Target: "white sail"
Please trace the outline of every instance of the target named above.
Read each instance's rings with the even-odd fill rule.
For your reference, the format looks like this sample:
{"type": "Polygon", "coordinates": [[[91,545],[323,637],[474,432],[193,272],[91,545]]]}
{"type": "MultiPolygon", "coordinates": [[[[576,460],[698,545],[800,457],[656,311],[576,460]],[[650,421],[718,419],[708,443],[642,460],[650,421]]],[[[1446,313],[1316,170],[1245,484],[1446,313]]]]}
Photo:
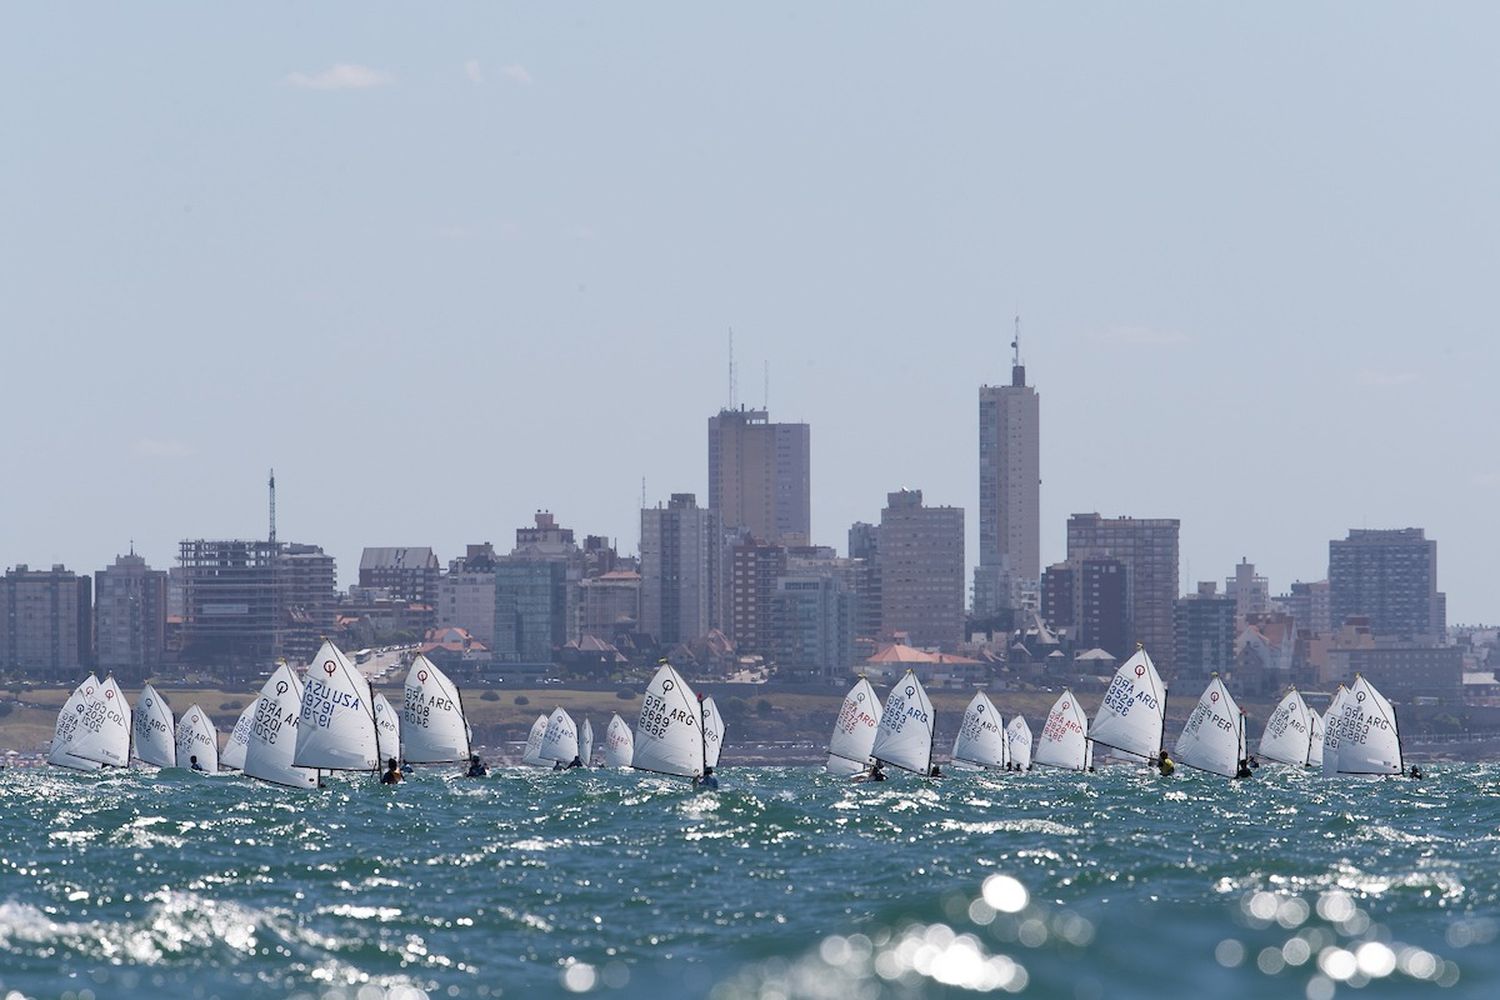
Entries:
{"type": "Polygon", "coordinates": [[[1006,761],[1006,740],[1002,717],[986,694],[981,691],[976,693],[966,709],[953,745],[952,756],[953,761],[984,768],[1003,769],[1006,761]]]}
{"type": "Polygon", "coordinates": [[[567,765],[580,755],[576,724],[570,715],[559,706],[553,712],[544,731],[540,752],[540,756],[544,762],[555,762],[567,765]]]}
{"type": "Polygon", "coordinates": [[[91,673],[72,693],[60,709],[48,757],[48,764],[84,771],[98,771],[103,765],[98,761],[75,756],[71,751],[83,731],[82,720],[97,700],[99,681],[91,673]]]}
{"type": "Polygon", "coordinates": [[[1339,737],[1342,725],[1342,711],[1344,702],[1348,695],[1348,690],[1341,684],[1336,691],[1326,709],[1323,717],[1324,729],[1322,747],[1321,768],[1325,777],[1336,775],[1339,769],[1339,737]]]}
{"type": "Polygon", "coordinates": [[[1017,770],[1028,770],[1032,762],[1032,747],[1033,735],[1028,724],[1021,715],[1015,715],[1006,727],[1007,743],[1010,764],[1017,770]]]}
{"type": "Polygon", "coordinates": [[[870,755],[882,715],[882,708],[879,698],[867,679],[861,677],[846,695],[831,736],[825,770],[829,773],[844,776],[856,775],[867,770],[872,761],[870,755]]]}
{"type": "Polygon", "coordinates": [[[548,727],[549,721],[547,715],[539,715],[531,727],[523,754],[523,763],[534,766],[546,766],[549,762],[543,759],[541,755],[542,742],[548,727]]]}
{"type": "Polygon", "coordinates": [[[134,756],[145,763],[158,767],[175,767],[175,722],[168,704],[151,685],[147,683],[140,693],[133,716],[134,756]]]}
{"type": "Polygon", "coordinates": [[[870,755],[877,760],[923,775],[929,774],[932,761],[932,749],[935,714],[931,703],[914,671],[909,669],[906,675],[894,685],[887,697],[870,755]]]}
{"type": "Polygon", "coordinates": [[[592,762],[594,736],[593,729],[590,721],[586,716],[579,735],[581,763],[586,767],[592,767],[592,762]]]}
{"type": "Polygon", "coordinates": [[[1308,707],[1309,727],[1310,733],[1308,765],[1321,768],[1323,753],[1324,724],[1321,716],[1314,710],[1308,707]]]}
{"type": "Polygon", "coordinates": [[[176,728],[176,766],[180,768],[192,768],[195,756],[199,770],[214,773],[218,771],[218,742],[216,729],[204,711],[196,704],[188,709],[178,721],[176,728]]]}
{"type": "Polygon", "coordinates": [[[1343,704],[1343,718],[1340,735],[1338,774],[1352,774],[1402,775],[1405,769],[1394,710],[1388,700],[1363,676],[1358,676],[1343,704]]]}
{"type": "Polygon", "coordinates": [[[1089,723],[1086,715],[1071,691],[1066,688],[1051,708],[1038,740],[1033,759],[1036,765],[1083,771],[1089,766],[1092,746],[1088,739],[1089,723]]]}
{"type": "Polygon", "coordinates": [[[1231,778],[1237,774],[1240,755],[1242,721],[1239,709],[1219,676],[1214,674],[1190,716],[1176,744],[1173,754],[1177,761],[1186,766],[1231,778]]]}
{"type": "Polygon", "coordinates": [[[1166,694],[1165,688],[1148,654],[1142,647],[1118,669],[1089,728],[1089,738],[1100,745],[1150,759],[1156,757],[1162,748],[1162,741],[1166,694]]]}
{"type": "Polygon", "coordinates": [[[222,769],[243,770],[250,732],[253,726],[256,705],[253,700],[241,713],[229,735],[219,756],[219,763],[222,769]]]}
{"type": "Polygon", "coordinates": [[[645,691],[640,717],[635,730],[632,766],[638,769],[679,776],[698,777],[704,772],[704,743],[701,731],[701,709],[693,691],[670,664],[662,664],[645,691]]]}
{"type": "Polygon", "coordinates": [[[246,746],[243,772],[249,777],[291,787],[310,788],[318,785],[317,769],[298,767],[293,764],[302,702],[303,686],[289,666],[282,662],[263,686],[253,708],[252,724],[246,746]]]}
{"type": "Polygon", "coordinates": [[[625,768],[631,766],[634,753],[633,734],[628,724],[616,713],[612,717],[605,734],[604,753],[605,766],[611,768],[625,768]]]}
{"type": "Polygon", "coordinates": [[[122,692],[111,676],[85,693],[87,707],[79,719],[79,730],[73,739],[68,752],[73,756],[93,761],[105,766],[128,767],[130,749],[131,711],[122,692]]]}
{"type": "Polygon", "coordinates": [[[404,759],[414,763],[441,763],[467,760],[472,752],[470,735],[459,690],[439,668],[420,653],[412,663],[405,680],[401,732],[404,759]]]}
{"type": "Polygon", "coordinates": [[[1268,718],[1258,749],[1258,756],[1267,760],[1301,768],[1310,762],[1312,733],[1310,712],[1297,689],[1291,688],[1268,718]]]}
{"type": "Polygon", "coordinates": [[[705,763],[706,767],[717,767],[722,750],[724,734],[724,721],[712,696],[707,696],[701,704],[702,712],[705,763]]]}
{"type": "Polygon", "coordinates": [[[302,767],[335,770],[376,770],[379,766],[379,747],[372,695],[368,682],[340,650],[326,640],[307,669],[303,687],[293,764],[302,767]]]}
{"type": "Polygon", "coordinates": [[[383,764],[391,759],[400,759],[401,739],[400,716],[381,692],[373,694],[373,700],[377,737],[378,760],[383,764]]]}

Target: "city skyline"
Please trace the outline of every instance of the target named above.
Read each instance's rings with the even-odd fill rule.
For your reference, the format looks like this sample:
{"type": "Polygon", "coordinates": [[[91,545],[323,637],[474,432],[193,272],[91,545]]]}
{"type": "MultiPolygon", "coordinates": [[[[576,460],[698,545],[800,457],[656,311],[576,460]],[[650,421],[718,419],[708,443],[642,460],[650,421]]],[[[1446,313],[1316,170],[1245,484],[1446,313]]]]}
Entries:
{"type": "MultiPolygon", "coordinates": [[[[477,23],[395,11],[381,33],[350,32],[349,7],[328,5],[283,38],[243,11],[91,11],[25,8],[0,46],[0,110],[24,155],[0,160],[0,201],[11,235],[0,252],[12,384],[0,463],[13,481],[0,522],[0,563],[99,569],[131,547],[163,569],[184,537],[260,537],[265,468],[281,472],[281,533],[325,546],[347,586],[365,544],[431,546],[446,560],[477,540],[498,540],[539,507],[635,549],[643,475],[649,504],[683,491],[707,497],[702,420],[726,405],[726,334],[734,326],[743,402],[813,428],[811,541],[838,546],[851,522],[875,520],[888,491],[920,488],[931,503],[978,511],[974,387],[1005,382],[1011,316],[1022,313],[1028,376],[1042,397],[1041,564],[1061,560],[1071,513],[1179,518],[1184,592],[1249,556],[1280,588],[1326,575],[1326,543],[1351,529],[1420,527],[1445,546],[1441,582],[1453,623],[1492,619],[1490,513],[1499,497],[1489,279],[1499,263],[1500,201],[1485,172],[1500,139],[1482,129],[1497,11],[1478,5],[1456,19],[1371,4],[1355,29],[1333,8],[1299,12],[1296,28],[1234,10],[985,7],[916,11],[683,12],[672,30],[699,44],[665,45],[626,11],[595,10],[561,35],[539,13],[480,10],[477,23]],[[860,44],[826,58],[853,21],[860,44]]],[[[979,554],[977,516],[966,521],[967,579],[979,554]]]]}

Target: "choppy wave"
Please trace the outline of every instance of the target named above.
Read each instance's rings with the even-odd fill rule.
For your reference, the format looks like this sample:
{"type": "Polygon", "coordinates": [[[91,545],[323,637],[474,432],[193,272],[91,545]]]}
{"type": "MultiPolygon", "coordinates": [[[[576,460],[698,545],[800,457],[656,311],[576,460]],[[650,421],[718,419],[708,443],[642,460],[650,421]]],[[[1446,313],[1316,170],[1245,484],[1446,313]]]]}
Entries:
{"type": "Polygon", "coordinates": [[[283,790],[224,775],[10,771],[0,822],[0,990],[28,996],[306,996],[355,1000],[586,993],[616,996],[885,997],[995,993],[1042,997],[1291,996],[1322,1000],[1345,993],[1487,995],[1500,988],[1500,801],[1493,793],[1497,768],[1447,766],[1419,784],[1388,779],[1332,783],[1311,774],[1264,767],[1254,782],[1232,784],[1193,774],[1165,784],[1144,771],[1111,767],[1096,775],[967,773],[929,784],[911,778],[858,786],[802,768],[729,771],[718,795],[696,795],[679,782],[614,773],[504,772],[478,783],[429,767],[393,790],[350,775],[321,792],[283,790]]]}

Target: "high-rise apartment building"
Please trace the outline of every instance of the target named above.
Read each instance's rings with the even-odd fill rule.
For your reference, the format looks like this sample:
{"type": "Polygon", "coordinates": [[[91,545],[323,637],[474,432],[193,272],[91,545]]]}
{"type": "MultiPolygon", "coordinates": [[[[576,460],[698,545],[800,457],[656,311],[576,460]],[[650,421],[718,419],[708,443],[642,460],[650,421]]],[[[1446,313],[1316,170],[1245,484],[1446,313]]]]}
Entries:
{"type": "Polygon", "coordinates": [[[363,550],[358,576],[358,585],[362,588],[377,588],[387,590],[394,599],[431,606],[438,605],[441,564],[431,547],[368,547],[363,550]]]}
{"type": "Polygon", "coordinates": [[[641,629],[663,645],[694,641],[721,624],[720,589],[720,567],[723,554],[723,535],[718,517],[711,511],[697,506],[694,493],[672,494],[667,506],[642,509],[641,566],[641,629]]]}
{"type": "Polygon", "coordinates": [[[842,681],[848,676],[854,664],[854,629],[857,600],[839,573],[801,570],[779,578],[771,595],[768,609],[775,621],[771,657],[785,676],[826,681],[842,681]]]}
{"type": "Polygon", "coordinates": [[[164,658],[167,614],[167,571],[150,569],[144,558],[133,551],[117,557],[113,565],[96,572],[94,587],[95,609],[95,661],[99,670],[132,681],[144,680],[161,667],[164,658]]]}
{"type": "Polygon", "coordinates": [[[315,653],[321,638],[332,630],[337,605],[335,560],[316,545],[247,540],[195,540],[180,542],[178,570],[183,589],[182,660],[186,667],[211,669],[230,677],[251,677],[282,656],[293,662],[305,662],[315,653]]]}
{"type": "Polygon", "coordinates": [[[1367,616],[1371,631],[1378,636],[1396,637],[1418,642],[1438,643],[1443,640],[1446,629],[1445,596],[1437,590],[1437,541],[1426,539],[1422,528],[1390,529],[1351,529],[1346,540],[1330,540],[1329,572],[1330,604],[1333,628],[1339,628],[1349,617],[1367,616]]]}
{"type": "Polygon", "coordinates": [[[883,634],[906,633],[912,646],[953,646],[962,641],[964,621],[964,508],[924,506],[921,490],[902,490],[888,494],[888,506],[883,510],[879,531],[879,555],[881,598],[881,630],[883,634]]]}
{"type": "Polygon", "coordinates": [[[1238,602],[1235,596],[1218,594],[1215,582],[1200,582],[1196,592],[1179,598],[1174,609],[1175,655],[1178,676],[1206,678],[1215,672],[1227,673],[1235,664],[1238,627],[1238,602]]]}
{"type": "Polygon", "coordinates": [[[734,545],[731,549],[725,620],[725,630],[740,655],[770,656],[774,631],[771,599],[777,588],[777,580],[786,573],[788,556],[786,547],[749,539],[734,545]]]}
{"type": "Polygon", "coordinates": [[[495,591],[495,572],[498,558],[491,543],[467,544],[464,557],[450,560],[448,571],[440,580],[437,619],[440,626],[461,627],[484,646],[493,650],[494,642],[496,604],[495,591]]]}
{"type": "Polygon", "coordinates": [[[1236,618],[1238,627],[1243,627],[1251,615],[1265,614],[1269,609],[1270,604],[1269,583],[1265,577],[1257,574],[1254,564],[1249,563],[1247,559],[1243,558],[1236,567],[1235,575],[1226,579],[1225,594],[1234,599],[1236,606],[1236,618]]]}
{"type": "Polygon", "coordinates": [[[767,411],[741,408],[723,410],[708,420],[708,453],[709,509],[715,513],[724,529],[744,529],[759,541],[789,545],[805,545],[810,541],[810,428],[806,423],[770,423],[767,411]]]}
{"type": "Polygon", "coordinates": [[[1024,595],[1037,589],[1040,576],[1040,517],[1039,398],[1034,388],[1026,385],[1026,370],[1019,359],[1019,339],[1011,344],[1016,351],[1009,385],[979,387],[979,559],[974,578],[974,611],[977,616],[990,616],[1001,610],[1021,608],[1026,602],[1024,595]]]}
{"type": "Polygon", "coordinates": [[[855,522],[848,531],[848,555],[852,563],[853,584],[858,600],[854,629],[856,636],[871,639],[881,636],[881,581],[879,563],[879,526],[865,522],[855,522]]]}
{"type": "Polygon", "coordinates": [[[1288,594],[1278,595],[1274,603],[1292,617],[1298,630],[1324,636],[1333,634],[1329,585],[1327,580],[1311,582],[1292,582],[1288,594]]]}
{"type": "Polygon", "coordinates": [[[536,666],[552,664],[556,650],[568,641],[568,566],[564,561],[553,559],[533,559],[516,556],[507,556],[497,559],[494,578],[495,597],[493,658],[500,663],[523,664],[536,666]]]}
{"type": "Polygon", "coordinates": [[[35,679],[62,682],[77,681],[81,672],[92,666],[93,636],[92,578],[75,574],[61,565],[53,565],[50,570],[33,570],[21,563],[0,577],[0,671],[13,672],[35,679]]]}
{"type": "Polygon", "coordinates": [[[1125,567],[1130,628],[1133,640],[1143,644],[1159,667],[1170,671],[1174,658],[1174,605],[1178,595],[1179,539],[1180,521],[1176,519],[1103,518],[1097,513],[1071,515],[1067,525],[1067,552],[1069,561],[1097,558],[1117,558],[1125,567]]]}
{"type": "Polygon", "coordinates": [[[641,575],[633,569],[615,569],[582,580],[579,586],[581,593],[581,619],[580,634],[611,642],[620,630],[635,631],[639,624],[641,600],[641,575]]]}

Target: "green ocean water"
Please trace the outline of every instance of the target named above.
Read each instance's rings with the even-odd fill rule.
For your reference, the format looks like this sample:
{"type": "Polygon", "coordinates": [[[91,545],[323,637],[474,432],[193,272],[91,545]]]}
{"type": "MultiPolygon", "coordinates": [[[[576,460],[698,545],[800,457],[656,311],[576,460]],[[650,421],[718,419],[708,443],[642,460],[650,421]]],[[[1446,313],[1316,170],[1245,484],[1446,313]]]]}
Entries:
{"type": "Polygon", "coordinates": [[[355,1000],[591,994],[615,997],[955,997],[980,992],[1038,997],[1500,996],[1500,770],[1493,766],[1434,766],[1427,780],[1339,780],[1268,766],[1244,784],[1189,773],[1168,781],[1122,766],[1084,777],[1047,771],[854,785],[805,768],[725,769],[721,792],[695,795],[684,783],[627,773],[499,771],[486,780],[457,779],[443,767],[422,768],[402,787],[382,788],[365,776],[336,776],[322,792],[287,791],[231,775],[136,771],[84,776],[52,770],[7,770],[0,810],[0,992],[32,997],[322,997],[355,1000]]]}

